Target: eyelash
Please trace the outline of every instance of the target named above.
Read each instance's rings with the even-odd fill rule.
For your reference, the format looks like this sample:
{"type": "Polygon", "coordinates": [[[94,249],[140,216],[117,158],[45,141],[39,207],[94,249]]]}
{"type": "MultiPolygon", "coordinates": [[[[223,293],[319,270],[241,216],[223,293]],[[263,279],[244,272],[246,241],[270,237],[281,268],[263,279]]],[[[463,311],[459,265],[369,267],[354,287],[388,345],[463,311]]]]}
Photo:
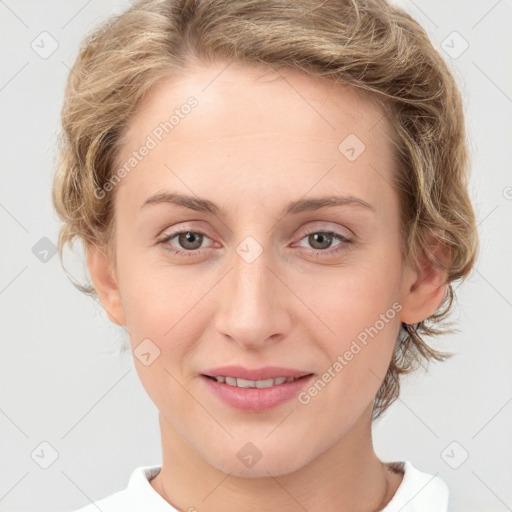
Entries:
{"type": "MultiPolygon", "coordinates": [[[[320,234],[332,236],[341,242],[332,251],[332,248],[323,250],[317,249],[310,249],[316,256],[329,255],[334,255],[349,248],[349,244],[353,244],[352,240],[339,233],[331,231],[314,230],[304,234],[300,241],[313,234],[320,234]]],[[[156,243],[165,245],[178,235],[189,233],[200,235],[206,238],[210,238],[202,231],[182,230],[171,233],[156,243]]],[[[192,257],[202,253],[203,251],[207,251],[212,249],[200,249],[192,250],[172,249],[168,245],[165,249],[178,256],[192,257]]]]}

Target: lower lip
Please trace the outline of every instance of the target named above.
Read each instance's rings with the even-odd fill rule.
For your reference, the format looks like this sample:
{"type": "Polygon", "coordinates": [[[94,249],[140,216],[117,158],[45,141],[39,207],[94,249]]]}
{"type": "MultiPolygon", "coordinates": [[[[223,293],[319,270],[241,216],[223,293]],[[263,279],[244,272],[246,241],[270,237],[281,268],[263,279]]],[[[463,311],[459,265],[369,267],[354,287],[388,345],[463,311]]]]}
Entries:
{"type": "Polygon", "coordinates": [[[231,406],[246,412],[262,412],[282,404],[293,398],[309,383],[313,376],[311,375],[294,381],[266,388],[241,388],[218,382],[205,376],[201,376],[211,391],[225,403],[231,406]]]}

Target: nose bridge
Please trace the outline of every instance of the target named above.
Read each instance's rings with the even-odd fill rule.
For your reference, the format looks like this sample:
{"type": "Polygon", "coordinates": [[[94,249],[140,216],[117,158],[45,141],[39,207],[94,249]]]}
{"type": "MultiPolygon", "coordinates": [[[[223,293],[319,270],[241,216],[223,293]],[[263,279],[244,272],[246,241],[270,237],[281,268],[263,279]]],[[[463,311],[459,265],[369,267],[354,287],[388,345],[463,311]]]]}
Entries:
{"type": "Polygon", "coordinates": [[[263,306],[269,303],[271,293],[270,292],[274,285],[273,281],[275,278],[268,268],[268,259],[267,255],[260,254],[254,261],[249,262],[239,255],[235,257],[232,280],[232,284],[234,291],[234,297],[240,305],[249,305],[251,302],[254,310],[259,309],[263,306]],[[245,301],[250,299],[250,302],[245,301]]]}
{"type": "Polygon", "coordinates": [[[286,306],[282,299],[282,284],[270,269],[272,265],[270,252],[257,247],[253,240],[249,240],[240,244],[233,258],[231,270],[222,289],[221,305],[221,311],[217,317],[217,328],[219,332],[230,337],[239,343],[255,345],[263,342],[272,336],[283,333],[289,326],[287,320],[286,306]]]}

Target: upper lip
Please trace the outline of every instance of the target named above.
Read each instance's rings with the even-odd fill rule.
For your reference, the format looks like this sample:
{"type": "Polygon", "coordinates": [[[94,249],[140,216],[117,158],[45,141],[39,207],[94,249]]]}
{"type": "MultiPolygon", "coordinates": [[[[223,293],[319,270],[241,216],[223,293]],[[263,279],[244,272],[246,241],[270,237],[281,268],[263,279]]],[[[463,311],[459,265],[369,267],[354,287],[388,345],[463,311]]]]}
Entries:
{"type": "Polygon", "coordinates": [[[249,380],[257,380],[274,379],[280,377],[291,377],[298,378],[311,374],[311,372],[304,371],[292,368],[289,368],[273,366],[264,367],[256,369],[252,369],[239,366],[224,366],[207,370],[202,374],[210,377],[227,376],[249,380]]]}

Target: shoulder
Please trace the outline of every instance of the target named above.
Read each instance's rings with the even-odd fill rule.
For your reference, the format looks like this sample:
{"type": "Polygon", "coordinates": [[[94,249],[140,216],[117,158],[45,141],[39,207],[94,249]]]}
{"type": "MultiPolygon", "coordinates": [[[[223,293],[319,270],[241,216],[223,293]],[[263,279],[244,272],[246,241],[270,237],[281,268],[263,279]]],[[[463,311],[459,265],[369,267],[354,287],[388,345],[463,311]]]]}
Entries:
{"type": "Polygon", "coordinates": [[[381,512],[448,512],[449,490],[446,484],[437,474],[433,475],[423,472],[414,467],[410,461],[403,461],[405,462],[393,463],[393,467],[397,468],[401,468],[404,474],[402,482],[392,499],[381,512]]]}
{"type": "Polygon", "coordinates": [[[103,498],[98,499],[81,508],[75,510],[72,512],[98,512],[98,510],[105,512],[140,512],[140,510],[149,509],[156,512],[173,512],[176,510],[160,496],[151,486],[150,480],[160,472],[161,466],[142,466],[135,469],[132,473],[130,479],[126,488],[103,498]]]}

